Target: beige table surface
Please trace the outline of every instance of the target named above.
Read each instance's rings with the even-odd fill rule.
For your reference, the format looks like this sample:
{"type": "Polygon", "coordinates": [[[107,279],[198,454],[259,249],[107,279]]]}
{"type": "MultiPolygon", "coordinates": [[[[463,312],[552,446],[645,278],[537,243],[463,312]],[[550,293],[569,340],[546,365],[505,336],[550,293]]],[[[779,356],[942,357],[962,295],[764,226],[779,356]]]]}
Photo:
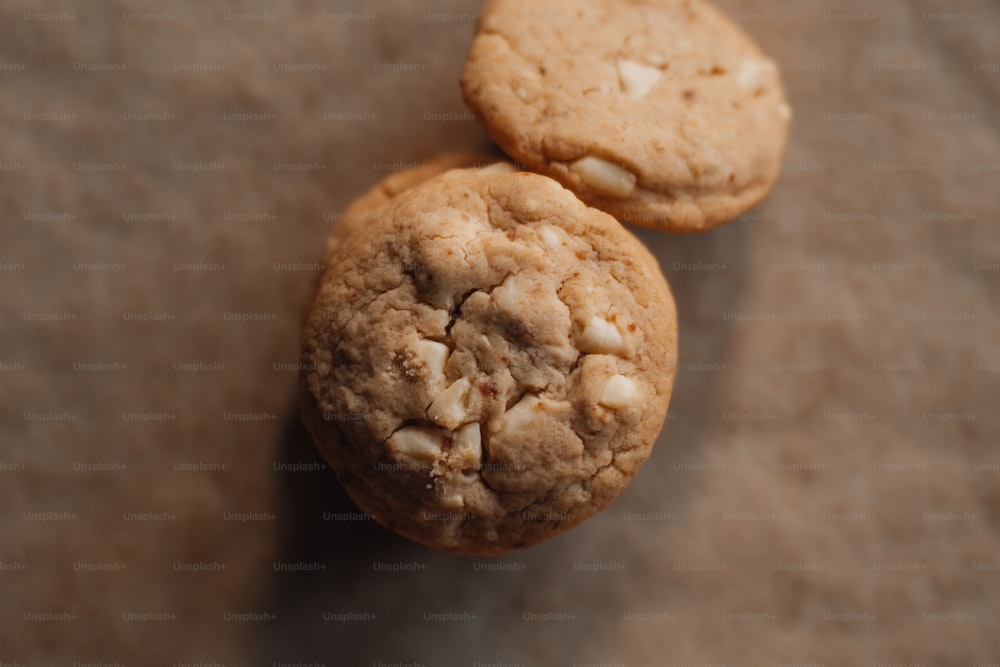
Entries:
{"type": "Polygon", "coordinates": [[[3,0],[0,11],[0,664],[37,665],[529,665],[963,665],[1000,663],[1000,236],[994,227],[1000,190],[1000,5],[992,1],[725,0],[722,4],[781,65],[795,116],[781,180],[767,200],[739,222],[698,237],[639,232],[669,277],[681,315],[681,363],[668,422],[649,463],[611,509],[551,543],[496,560],[467,559],[429,551],[359,520],[315,455],[297,420],[294,367],[300,319],[329,226],[350,199],[393,170],[445,151],[486,147],[486,136],[464,112],[456,82],[481,3],[473,0],[166,3],[3,0]]]}

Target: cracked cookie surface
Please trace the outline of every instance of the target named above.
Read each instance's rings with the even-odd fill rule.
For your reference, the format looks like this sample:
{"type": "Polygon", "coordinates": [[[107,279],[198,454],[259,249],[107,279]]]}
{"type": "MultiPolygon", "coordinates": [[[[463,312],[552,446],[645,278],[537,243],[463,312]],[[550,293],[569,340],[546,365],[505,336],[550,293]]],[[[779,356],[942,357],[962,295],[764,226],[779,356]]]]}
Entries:
{"type": "Polygon", "coordinates": [[[674,378],[677,340],[675,306],[658,264],[648,251],[610,216],[588,207],[554,180],[536,174],[473,169],[450,171],[406,192],[379,208],[365,232],[345,239],[340,262],[325,274],[303,336],[303,414],[317,444],[354,500],[386,526],[427,545],[466,554],[492,554],[539,543],[583,521],[612,502],[647,458],[664,421],[674,378]]]}
{"type": "Polygon", "coordinates": [[[737,216],[761,200],[777,179],[791,115],[776,67],[739,27],[704,0],[492,0],[483,11],[462,78],[463,96],[497,143],[514,158],[533,170],[552,176],[577,193],[587,203],[615,215],[626,223],[675,231],[703,231],[737,216]]]}
{"type": "Polygon", "coordinates": [[[333,227],[327,238],[327,258],[332,260],[347,237],[356,231],[364,228],[374,214],[382,205],[406,191],[432,178],[452,169],[461,168],[491,168],[495,170],[513,170],[514,166],[500,158],[482,153],[451,153],[433,158],[414,168],[390,174],[350,204],[333,227]]]}

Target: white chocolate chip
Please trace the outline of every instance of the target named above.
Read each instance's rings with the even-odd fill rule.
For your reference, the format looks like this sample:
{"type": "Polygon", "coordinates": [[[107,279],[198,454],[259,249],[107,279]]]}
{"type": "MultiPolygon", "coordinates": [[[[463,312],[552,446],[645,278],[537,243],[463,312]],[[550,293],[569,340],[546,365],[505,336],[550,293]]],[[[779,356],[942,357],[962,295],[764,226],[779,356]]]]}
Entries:
{"type": "Polygon", "coordinates": [[[463,426],[456,432],[451,452],[449,456],[453,466],[463,469],[472,469],[477,470],[481,468],[482,450],[482,441],[479,423],[470,423],[463,426]]]}
{"type": "Polygon", "coordinates": [[[542,410],[542,401],[537,395],[527,395],[502,415],[497,430],[499,435],[506,438],[515,437],[524,432],[536,429],[538,420],[538,412],[542,410]]]}
{"type": "Polygon", "coordinates": [[[608,379],[605,385],[599,402],[600,404],[613,409],[623,409],[629,407],[635,402],[636,392],[635,384],[633,380],[620,374],[616,374],[608,379]]]}
{"type": "Polygon", "coordinates": [[[482,168],[481,169],[481,173],[507,173],[516,171],[514,167],[511,163],[504,161],[499,161],[482,168]]]}
{"type": "Polygon", "coordinates": [[[523,308],[524,296],[518,287],[516,275],[510,275],[504,280],[502,284],[494,289],[491,295],[494,302],[499,309],[509,314],[515,315],[523,308]]]}
{"type": "Polygon", "coordinates": [[[586,353],[613,354],[621,352],[624,348],[624,342],[621,334],[615,325],[595,315],[585,326],[577,341],[577,346],[580,351],[586,353]]]}
{"type": "Polygon", "coordinates": [[[791,119],[792,114],[791,107],[787,104],[783,103],[779,105],[778,110],[779,117],[785,120],[791,119]]]}
{"type": "Polygon", "coordinates": [[[446,434],[437,429],[413,426],[401,428],[391,435],[387,442],[390,451],[399,457],[431,462],[436,461],[442,454],[446,434]]]}
{"type": "Polygon", "coordinates": [[[737,83],[742,89],[756,93],[763,87],[764,81],[764,75],[769,63],[759,60],[747,60],[743,65],[740,71],[737,79],[737,83]]]}
{"type": "Polygon", "coordinates": [[[649,91],[661,78],[661,73],[659,69],[630,60],[623,60],[618,63],[619,76],[623,90],[629,99],[642,99],[649,91]]]}
{"type": "Polygon", "coordinates": [[[556,228],[550,225],[544,225],[539,232],[543,244],[550,250],[558,250],[562,245],[562,240],[559,233],[556,228]]]}
{"type": "Polygon", "coordinates": [[[449,354],[449,349],[447,345],[435,341],[424,339],[420,339],[414,346],[414,350],[417,357],[423,361],[426,366],[429,375],[432,382],[437,380],[444,381],[444,370],[449,354]]]}
{"type": "Polygon", "coordinates": [[[436,423],[449,429],[455,429],[466,420],[466,402],[471,382],[466,378],[461,378],[448,387],[441,395],[436,398],[428,409],[428,417],[436,423]]]}
{"type": "Polygon", "coordinates": [[[624,198],[629,196],[635,188],[637,179],[635,175],[622,167],[592,156],[587,156],[569,164],[569,170],[580,177],[582,181],[599,194],[610,197],[619,198],[624,198]]]}

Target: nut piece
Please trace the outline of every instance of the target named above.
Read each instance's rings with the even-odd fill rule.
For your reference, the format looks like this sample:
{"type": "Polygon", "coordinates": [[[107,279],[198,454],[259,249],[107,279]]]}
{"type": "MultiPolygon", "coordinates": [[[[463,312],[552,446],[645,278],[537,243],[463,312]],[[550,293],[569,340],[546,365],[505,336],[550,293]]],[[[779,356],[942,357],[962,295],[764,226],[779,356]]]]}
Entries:
{"type": "Polygon", "coordinates": [[[421,339],[413,346],[416,356],[423,361],[426,366],[430,381],[439,380],[444,383],[444,370],[449,354],[449,349],[447,345],[434,341],[425,339],[421,339]]]}
{"type": "Polygon", "coordinates": [[[438,460],[442,454],[445,439],[448,435],[437,429],[413,426],[401,428],[391,435],[387,441],[388,448],[396,457],[431,462],[438,460]]]}
{"type": "Polygon", "coordinates": [[[627,408],[634,404],[637,392],[635,384],[633,380],[620,374],[616,374],[608,379],[604,387],[602,395],[599,401],[601,405],[614,409],[622,409],[627,408]]]}
{"type": "Polygon", "coordinates": [[[627,198],[635,188],[637,180],[636,175],[621,167],[594,156],[586,156],[569,165],[569,170],[580,177],[583,182],[600,195],[616,198],[627,198]]]}
{"type": "Polygon", "coordinates": [[[577,341],[578,350],[585,353],[614,354],[622,352],[624,348],[624,342],[620,332],[614,324],[594,315],[587,323],[577,341]]]}
{"type": "Polygon", "coordinates": [[[661,77],[660,69],[628,60],[623,60],[618,63],[619,76],[623,90],[630,99],[642,99],[661,77]]]}
{"type": "Polygon", "coordinates": [[[464,470],[470,469],[477,470],[481,469],[482,449],[482,441],[479,423],[472,422],[463,426],[456,432],[452,448],[449,457],[449,462],[455,467],[464,470]]]}
{"type": "Polygon", "coordinates": [[[428,417],[436,423],[449,429],[453,430],[466,421],[466,401],[470,386],[470,381],[466,378],[461,378],[448,387],[442,394],[435,399],[427,411],[428,417]]]}
{"type": "Polygon", "coordinates": [[[737,78],[737,84],[745,90],[756,93],[763,87],[765,70],[771,65],[767,62],[758,60],[749,60],[744,63],[737,78]]]}

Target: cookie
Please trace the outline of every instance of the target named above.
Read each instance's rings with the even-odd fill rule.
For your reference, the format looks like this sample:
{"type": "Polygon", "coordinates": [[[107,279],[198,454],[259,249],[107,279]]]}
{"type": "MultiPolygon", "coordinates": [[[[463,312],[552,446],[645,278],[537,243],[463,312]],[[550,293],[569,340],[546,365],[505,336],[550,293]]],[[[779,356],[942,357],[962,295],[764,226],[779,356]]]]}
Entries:
{"type": "Polygon", "coordinates": [[[461,80],[464,99],[502,149],[526,167],[557,179],[587,202],[631,224],[680,232],[707,230],[748,210],[765,196],[778,176],[791,115],[776,67],[740,28],[704,0],[494,0],[485,7],[461,80]]]}
{"type": "Polygon", "coordinates": [[[339,264],[326,272],[303,334],[302,414],[317,444],[356,503],[385,526],[426,545],[463,554],[495,554],[536,544],[576,525],[605,507],[623,490],[650,453],[665,418],[675,372],[677,339],[675,307],[667,284],[652,255],[612,217],[585,204],[552,179],[533,173],[470,169],[450,171],[405,192],[377,210],[365,233],[346,238],[339,264]]]}
{"type": "Polygon", "coordinates": [[[495,156],[478,153],[452,153],[434,158],[415,168],[391,174],[370,189],[346,208],[340,220],[333,227],[327,239],[327,256],[332,257],[347,237],[356,230],[364,227],[370,216],[383,204],[413,187],[451,169],[476,167],[483,168],[492,167],[499,170],[515,169],[512,165],[495,156]]]}

